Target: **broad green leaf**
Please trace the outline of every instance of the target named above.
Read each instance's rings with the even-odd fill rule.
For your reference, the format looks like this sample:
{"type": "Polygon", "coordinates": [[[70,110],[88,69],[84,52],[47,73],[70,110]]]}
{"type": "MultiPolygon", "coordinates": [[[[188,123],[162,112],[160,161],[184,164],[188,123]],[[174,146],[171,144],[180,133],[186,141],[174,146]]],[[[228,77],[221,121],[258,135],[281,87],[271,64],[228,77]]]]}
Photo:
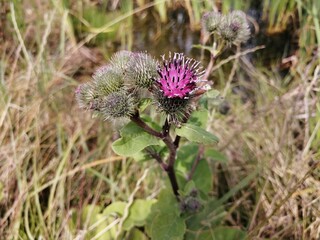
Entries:
{"type": "Polygon", "coordinates": [[[148,240],[148,238],[143,232],[136,228],[135,228],[131,230],[127,239],[134,240],[148,240]]]}
{"type": "Polygon", "coordinates": [[[218,151],[213,149],[206,149],[204,153],[204,157],[206,158],[210,158],[215,161],[223,163],[227,163],[228,160],[225,155],[224,155],[218,151]]]}
{"type": "Polygon", "coordinates": [[[133,154],[132,157],[135,161],[140,162],[142,162],[147,161],[151,159],[151,157],[143,151],[140,151],[140,152],[133,154]]]}
{"type": "Polygon", "coordinates": [[[186,240],[213,240],[211,239],[218,240],[239,240],[246,239],[246,233],[238,229],[233,228],[229,227],[222,227],[218,227],[209,229],[202,230],[195,232],[188,232],[188,230],[187,229],[186,240]]]}
{"type": "Polygon", "coordinates": [[[119,201],[115,201],[117,202],[114,202],[107,206],[104,210],[102,214],[105,216],[112,214],[116,214],[122,216],[124,214],[124,210],[126,206],[127,203],[119,201]]]}
{"type": "Polygon", "coordinates": [[[214,229],[213,230],[213,234],[214,238],[212,239],[221,240],[239,240],[246,239],[246,233],[242,231],[239,229],[232,228],[230,227],[225,227],[221,226],[214,229]]]}
{"type": "MultiPolygon", "coordinates": [[[[114,220],[114,217],[106,218],[103,214],[99,213],[101,212],[101,207],[99,206],[91,205],[87,205],[83,210],[81,214],[81,228],[91,228],[93,229],[86,234],[86,239],[90,239],[94,237],[99,240],[111,240],[115,238],[116,234],[116,226],[113,227],[105,231],[108,227],[114,220]]],[[[75,214],[78,215],[77,211],[75,214]]],[[[79,217],[76,217],[75,220],[77,219],[79,217]]]]}
{"type": "MultiPolygon", "coordinates": [[[[198,236],[205,232],[209,230],[211,231],[222,223],[222,221],[226,213],[225,212],[223,207],[219,201],[215,199],[212,199],[204,204],[204,207],[201,212],[198,213],[193,215],[189,216],[186,222],[187,226],[187,232],[185,238],[186,240],[201,239],[201,238],[196,237],[198,236]]],[[[203,236],[203,239],[207,239],[207,236],[203,236]]]]}
{"type": "Polygon", "coordinates": [[[195,111],[192,113],[188,122],[191,124],[204,128],[207,126],[208,120],[208,114],[209,116],[208,110],[204,109],[200,109],[202,110],[195,111]]]}
{"type": "MultiPolygon", "coordinates": [[[[196,159],[198,154],[198,149],[199,149],[198,145],[194,144],[189,144],[181,147],[178,151],[175,167],[177,173],[177,177],[179,185],[181,189],[185,188],[186,178],[190,172],[190,170],[196,159]]],[[[208,163],[205,159],[201,159],[193,175],[192,180],[194,181],[196,188],[206,194],[212,189],[212,174],[211,169],[208,163]]]]}
{"type": "Polygon", "coordinates": [[[170,189],[163,189],[160,193],[157,202],[152,206],[150,215],[147,220],[146,226],[146,230],[151,239],[156,240],[164,240],[162,239],[171,240],[182,240],[185,232],[186,226],[183,218],[180,217],[180,208],[178,202],[170,189]]]}
{"type": "Polygon", "coordinates": [[[150,235],[151,239],[156,240],[182,240],[186,230],[186,226],[184,220],[178,216],[173,213],[168,212],[170,213],[160,213],[156,215],[153,219],[151,223],[150,231],[150,235]]]}
{"type": "Polygon", "coordinates": [[[152,205],[155,203],[155,200],[148,200],[138,199],[133,202],[132,206],[130,206],[129,214],[123,224],[123,229],[126,230],[130,230],[132,227],[137,226],[144,226],[146,222],[146,220],[149,215],[150,214],[152,205]]]}
{"type": "Polygon", "coordinates": [[[184,137],[188,139],[190,141],[198,143],[207,144],[217,143],[219,140],[216,136],[208,132],[202,128],[198,126],[186,123],[188,124],[182,124],[181,128],[177,128],[176,130],[176,134],[182,137],[184,137]]]}
{"type": "Polygon", "coordinates": [[[192,179],[195,183],[196,186],[199,191],[200,189],[203,193],[207,194],[211,191],[213,186],[212,185],[213,183],[212,178],[213,178],[211,169],[208,163],[205,159],[201,159],[198,164],[196,169],[193,175],[192,179]]]}
{"type": "Polygon", "coordinates": [[[126,156],[132,156],[147,147],[153,145],[160,145],[161,141],[155,137],[147,133],[141,128],[134,123],[130,121],[120,132],[121,138],[117,140],[112,144],[112,148],[115,153],[119,155],[126,156]]]}
{"type": "Polygon", "coordinates": [[[198,152],[199,148],[197,144],[192,143],[185,145],[181,146],[178,150],[176,163],[175,164],[176,171],[177,171],[185,175],[189,172],[192,165],[198,154],[198,152]]]}

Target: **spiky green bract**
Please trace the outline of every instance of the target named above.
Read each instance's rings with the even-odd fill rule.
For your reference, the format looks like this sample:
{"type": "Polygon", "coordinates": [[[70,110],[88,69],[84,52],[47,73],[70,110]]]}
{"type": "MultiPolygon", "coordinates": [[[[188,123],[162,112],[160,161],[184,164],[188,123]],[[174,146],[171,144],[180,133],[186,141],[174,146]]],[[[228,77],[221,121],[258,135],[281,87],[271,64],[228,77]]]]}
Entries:
{"type": "Polygon", "coordinates": [[[94,90],[99,97],[103,97],[108,95],[111,93],[119,91],[124,86],[124,82],[123,75],[120,70],[112,67],[113,66],[108,65],[98,69],[94,74],[93,76],[93,80],[94,90]]]}
{"type": "Polygon", "coordinates": [[[224,40],[229,44],[233,44],[238,45],[238,44],[246,42],[250,37],[250,29],[246,18],[246,14],[244,12],[240,11],[237,10],[230,13],[226,16],[223,16],[219,25],[218,29],[218,33],[221,37],[224,40]]]}
{"type": "Polygon", "coordinates": [[[100,110],[102,117],[107,120],[107,119],[111,119],[124,118],[129,117],[135,113],[137,104],[136,97],[135,99],[134,93],[129,93],[124,90],[122,90],[118,92],[114,92],[105,97],[101,103],[100,110]]]}
{"type": "Polygon", "coordinates": [[[113,55],[110,60],[110,63],[113,68],[118,70],[120,71],[124,74],[128,66],[128,64],[131,60],[134,54],[135,53],[133,53],[129,51],[123,50],[113,54],[113,55]]]}
{"type": "Polygon", "coordinates": [[[158,65],[158,62],[152,57],[149,54],[145,53],[133,53],[133,55],[130,61],[129,61],[127,69],[125,75],[126,83],[127,83],[131,86],[138,88],[144,88],[149,89],[152,85],[154,83],[154,79],[158,77],[157,69],[158,65]]]}
{"type": "Polygon", "coordinates": [[[217,30],[221,21],[222,17],[222,15],[218,12],[212,12],[205,13],[202,18],[202,27],[206,32],[211,33],[217,30]]]}
{"type": "Polygon", "coordinates": [[[95,108],[94,107],[94,102],[97,97],[96,93],[95,93],[93,85],[89,83],[87,83],[79,85],[75,92],[76,94],[76,99],[80,108],[89,109],[95,108]]]}
{"type": "Polygon", "coordinates": [[[168,117],[169,122],[171,122],[177,125],[181,124],[180,123],[185,121],[190,113],[192,112],[193,108],[191,99],[181,98],[169,98],[163,95],[163,92],[159,91],[159,89],[155,89],[154,88],[153,93],[155,99],[155,103],[160,111],[166,114],[168,117]]]}

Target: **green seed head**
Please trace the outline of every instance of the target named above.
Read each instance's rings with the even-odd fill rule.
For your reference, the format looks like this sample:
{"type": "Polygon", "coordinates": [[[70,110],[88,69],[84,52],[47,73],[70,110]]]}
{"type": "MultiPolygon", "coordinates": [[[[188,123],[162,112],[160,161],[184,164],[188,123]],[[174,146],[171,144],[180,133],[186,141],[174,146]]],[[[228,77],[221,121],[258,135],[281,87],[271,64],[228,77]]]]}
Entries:
{"type": "Polygon", "coordinates": [[[134,54],[135,53],[133,53],[129,51],[123,50],[116,53],[111,57],[110,62],[111,66],[116,69],[123,73],[126,71],[129,61],[131,60],[134,54]]]}
{"type": "Polygon", "coordinates": [[[222,18],[222,15],[220,13],[216,12],[209,12],[205,14],[204,14],[202,18],[202,27],[206,32],[211,33],[217,30],[217,28],[218,28],[222,18]]]}
{"type": "Polygon", "coordinates": [[[218,32],[222,39],[226,41],[229,44],[233,44],[238,45],[238,44],[246,42],[250,37],[250,30],[246,17],[245,13],[241,11],[234,11],[229,14],[228,15],[223,17],[220,24],[218,28],[218,32]]]}
{"type": "Polygon", "coordinates": [[[108,65],[98,69],[95,73],[93,77],[94,80],[93,83],[96,94],[100,97],[106,96],[114,92],[118,91],[122,88],[124,84],[123,75],[118,69],[114,68],[109,65],[108,65]]]}
{"type": "Polygon", "coordinates": [[[133,56],[128,64],[127,70],[125,75],[126,83],[137,88],[145,88],[149,89],[151,87],[158,75],[157,71],[158,63],[155,59],[148,54],[146,53],[134,53],[133,56]]]}
{"type": "Polygon", "coordinates": [[[108,119],[126,118],[131,116],[131,115],[135,113],[137,105],[137,102],[134,95],[127,92],[127,91],[122,90],[118,92],[114,92],[103,98],[100,104],[100,111],[103,118],[107,120],[108,119]]]}
{"type": "Polygon", "coordinates": [[[94,103],[97,96],[96,96],[93,85],[89,83],[87,83],[79,85],[75,92],[76,94],[76,99],[80,108],[89,109],[95,108],[94,107],[95,103],[94,103]]]}

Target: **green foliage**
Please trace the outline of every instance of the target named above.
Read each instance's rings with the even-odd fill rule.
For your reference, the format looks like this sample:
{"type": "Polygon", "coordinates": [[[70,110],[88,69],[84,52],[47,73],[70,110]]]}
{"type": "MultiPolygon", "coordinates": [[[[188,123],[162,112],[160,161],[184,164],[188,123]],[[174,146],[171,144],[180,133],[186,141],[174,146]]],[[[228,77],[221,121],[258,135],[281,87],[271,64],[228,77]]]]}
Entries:
{"type": "Polygon", "coordinates": [[[121,137],[112,144],[112,147],[113,151],[119,155],[126,156],[132,156],[136,154],[145,148],[152,145],[161,145],[160,140],[153,136],[143,131],[144,130],[135,124],[135,123],[131,122],[121,129],[120,133],[121,137]]]}
{"type": "Polygon", "coordinates": [[[208,122],[208,117],[209,113],[208,110],[204,109],[199,109],[201,110],[195,111],[193,112],[190,117],[188,121],[191,124],[201,127],[201,128],[205,128],[207,126],[208,122]]]}
{"type": "Polygon", "coordinates": [[[182,240],[186,230],[186,226],[183,218],[180,217],[180,213],[179,206],[177,200],[170,189],[163,189],[160,193],[157,203],[152,206],[151,213],[147,221],[146,228],[147,234],[154,240],[161,240],[165,239],[170,240],[182,240]]]}
{"type": "Polygon", "coordinates": [[[220,152],[214,149],[206,149],[204,153],[204,157],[208,159],[222,163],[227,163],[228,160],[227,159],[225,155],[224,155],[220,152]]]}
{"type": "Polygon", "coordinates": [[[152,205],[155,203],[155,200],[148,200],[136,199],[130,207],[129,215],[126,219],[123,224],[123,229],[125,230],[129,230],[136,226],[140,227],[145,225],[146,224],[146,220],[150,214],[152,205]]]}
{"type": "Polygon", "coordinates": [[[202,128],[198,126],[186,123],[187,124],[183,124],[180,128],[175,129],[178,136],[184,137],[190,141],[193,142],[204,144],[210,144],[217,143],[219,140],[216,136],[210,133],[202,128]]]}
{"type": "MultiPolygon", "coordinates": [[[[178,176],[178,180],[181,188],[184,188],[186,181],[186,175],[187,177],[192,166],[198,155],[199,147],[195,144],[189,144],[181,147],[178,152],[176,163],[176,169],[178,176]]],[[[212,190],[212,173],[210,167],[208,163],[205,159],[201,159],[195,171],[192,179],[194,183],[196,188],[206,195],[212,190]]]]}
{"type": "Polygon", "coordinates": [[[81,37],[89,33],[97,33],[98,31],[100,33],[94,38],[93,43],[97,44],[101,44],[105,41],[115,39],[117,35],[117,31],[120,27],[120,23],[114,24],[101,32],[99,31],[104,25],[121,16],[121,11],[115,11],[107,13],[103,12],[101,8],[94,6],[89,5],[76,15],[72,15],[72,22],[77,34],[81,37]]]}

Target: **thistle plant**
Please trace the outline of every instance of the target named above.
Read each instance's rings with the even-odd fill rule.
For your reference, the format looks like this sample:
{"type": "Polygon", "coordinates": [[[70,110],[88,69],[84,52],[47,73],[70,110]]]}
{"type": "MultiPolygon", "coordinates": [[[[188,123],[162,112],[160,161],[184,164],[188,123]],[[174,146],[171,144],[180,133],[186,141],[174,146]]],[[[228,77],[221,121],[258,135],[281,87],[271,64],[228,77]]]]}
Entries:
{"type": "MultiPolygon", "coordinates": [[[[109,64],[100,68],[94,73],[92,81],[79,86],[76,91],[77,99],[80,107],[93,111],[95,115],[99,116],[106,120],[126,119],[133,122],[140,127],[140,131],[149,134],[156,143],[150,145],[159,145],[159,140],[164,143],[169,153],[165,162],[158,152],[151,148],[148,141],[142,144],[143,148],[134,150],[142,151],[154,158],[159,162],[163,170],[167,172],[170,180],[173,191],[179,202],[179,188],[174,168],[174,164],[177,156],[177,151],[181,137],[194,138],[190,134],[193,130],[199,131],[196,126],[191,125],[191,130],[187,122],[193,110],[197,109],[197,99],[209,89],[202,77],[205,71],[201,67],[199,62],[191,58],[186,57],[183,53],[174,53],[172,57],[170,52],[167,60],[163,55],[161,66],[153,57],[146,53],[134,53],[126,51],[122,51],[113,55],[109,64]],[[162,125],[162,130],[160,131],[150,127],[150,123],[147,123],[141,115],[139,107],[146,98],[158,109],[160,114],[159,119],[164,119],[162,125]],[[143,89],[147,94],[141,92],[143,89]]],[[[122,132],[121,137],[113,145],[113,150],[120,155],[130,156],[132,152],[122,145],[124,138],[131,139],[122,132]]],[[[204,130],[210,143],[216,142],[217,138],[204,130]]],[[[153,125],[159,124],[154,121],[153,125]]]]}
{"type": "MultiPolygon", "coordinates": [[[[120,138],[113,142],[112,149],[116,154],[133,158],[154,159],[168,176],[172,191],[164,189],[159,195],[157,203],[145,200],[145,206],[153,206],[144,220],[146,231],[152,239],[166,239],[167,219],[175,221],[173,233],[180,237],[174,239],[182,239],[187,224],[195,226],[206,217],[206,213],[214,204],[207,199],[212,186],[210,167],[205,159],[211,159],[216,153],[209,147],[218,142],[218,138],[206,129],[207,122],[209,118],[208,101],[212,96],[216,96],[216,90],[212,89],[208,80],[213,61],[204,70],[199,61],[188,57],[181,53],[163,55],[160,61],[145,52],[120,51],[112,56],[109,64],[100,68],[94,73],[92,81],[79,86],[76,91],[76,97],[80,107],[93,112],[93,115],[112,122],[117,122],[121,119],[125,119],[127,123],[120,131],[120,138]],[[199,217],[192,217],[199,213],[199,217]]],[[[247,40],[250,33],[248,25],[244,14],[238,10],[226,15],[213,12],[204,15],[202,20],[203,30],[207,34],[214,37],[213,47],[201,46],[210,50],[214,59],[223,49],[234,44],[238,45],[247,40]]],[[[142,226],[140,221],[132,219],[135,225],[142,226]]],[[[186,239],[195,239],[191,232],[186,239]]]]}

